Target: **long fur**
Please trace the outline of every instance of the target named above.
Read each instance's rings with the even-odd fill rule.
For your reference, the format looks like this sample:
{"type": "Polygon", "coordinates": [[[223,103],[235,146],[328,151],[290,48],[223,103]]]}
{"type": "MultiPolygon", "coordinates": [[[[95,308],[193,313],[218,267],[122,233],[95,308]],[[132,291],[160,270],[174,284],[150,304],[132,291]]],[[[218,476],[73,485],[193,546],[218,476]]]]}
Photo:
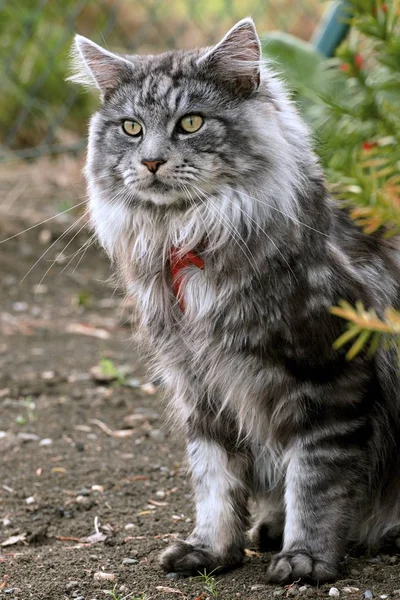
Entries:
{"type": "Polygon", "coordinates": [[[261,511],[252,535],[265,547],[283,535],[283,547],[270,563],[269,578],[282,584],[305,576],[319,582],[334,578],[348,542],[378,543],[400,525],[399,476],[399,380],[396,353],[379,349],[373,359],[363,354],[350,363],[331,346],[343,330],[343,323],[328,310],[342,298],[352,302],[361,300],[381,314],[386,306],[399,307],[399,244],[361,233],[329,196],[306,129],[279,80],[260,59],[258,38],[250,18],[235,26],[214,49],[169,52],[161,55],[122,58],[118,70],[118,56],[100,52],[98,59],[81,40],[82,76],[86,82],[89,69],[103,97],[103,106],[91,119],[86,174],[88,182],[92,223],[130,297],[135,298],[140,336],[148,341],[148,358],[154,373],[162,379],[170,400],[169,411],[187,437],[196,498],[196,527],[188,540],[174,543],[160,559],[164,569],[186,573],[238,564],[242,559],[250,498],[259,502],[261,511]],[[183,277],[184,312],[173,292],[169,263],[170,247],[176,247],[183,255],[192,249],[203,258],[206,268],[187,267],[183,277]],[[190,136],[179,131],[179,118],[192,113],[203,115],[204,126],[190,136]],[[138,120],[144,129],[142,138],[127,137],[120,126],[124,119],[138,120]],[[156,175],[149,173],[142,160],[165,160],[156,175]]]}

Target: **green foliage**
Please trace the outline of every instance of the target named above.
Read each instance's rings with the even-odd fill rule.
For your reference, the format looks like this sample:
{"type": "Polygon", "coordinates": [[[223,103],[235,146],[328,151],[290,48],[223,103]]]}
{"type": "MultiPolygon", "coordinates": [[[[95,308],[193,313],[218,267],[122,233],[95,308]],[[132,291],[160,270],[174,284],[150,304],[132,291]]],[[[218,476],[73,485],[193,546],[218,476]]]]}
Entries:
{"type": "Polygon", "coordinates": [[[269,34],[260,36],[262,46],[264,55],[272,61],[272,65],[276,67],[278,71],[282,71],[285,77],[290,83],[295,93],[296,100],[301,102],[308,106],[313,102],[319,102],[318,91],[321,83],[324,84],[324,80],[321,76],[323,61],[323,56],[316,51],[310,44],[289,34],[281,32],[273,32],[269,34]]]}
{"type": "MultiPolygon", "coordinates": [[[[271,45],[264,37],[264,51],[274,57],[282,66],[284,74],[296,92],[301,110],[314,129],[318,152],[325,169],[331,190],[338,199],[350,208],[350,213],[356,224],[369,234],[379,233],[387,238],[400,233],[400,0],[350,0],[351,12],[351,33],[337,50],[335,58],[324,60],[310,47],[305,49],[301,45],[294,51],[292,41],[288,51],[287,39],[271,45]]],[[[344,303],[339,307],[333,307],[332,313],[349,321],[348,329],[334,345],[338,347],[351,342],[347,357],[352,359],[364,348],[368,347],[371,353],[381,341],[387,345],[389,339],[400,345],[400,314],[389,307],[382,320],[372,311],[359,304],[354,308],[344,303]]]]}
{"type": "Polygon", "coordinates": [[[0,3],[0,73],[2,96],[0,106],[0,144],[15,150],[56,143],[68,146],[77,142],[85,133],[89,116],[98,102],[96,97],[65,81],[69,68],[69,53],[74,34],[79,33],[112,50],[134,53],[157,53],[172,47],[180,48],[206,45],[212,41],[216,41],[238,20],[247,14],[252,14],[260,27],[280,27],[291,28],[306,36],[312,31],[322,10],[320,0],[303,0],[302,10],[298,11],[291,0],[276,0],[270,5],[265,5],[258,0],[206,0],[199,2],[192,0],[177,0],[173,3],[148,0],[137,2],[133,0],[65,0],[61,1],[25,0],[7,0],[0,3]]]}
{"type": "Polygon", "coordinates": [[[118,384],[123,385],[126,383],[126,379],[125,374],[122,369],[118,369],[115,365],[112,360],[106,358],[102,358],[99,362],[99,367],[102,375],[111,381],[113,380],[117,382],[118,384]]]}
{"type": "Polygon", "coordinates": [[[322,61],[320,55],[302,42],[295,51],[290,51],[295,43],[288,44],[287,40],[268,42],[269,36],[264,37],[264,51],[277,60],[290,84],[295,89],[306,119],[311,123],[315,131],[319,154],[326,170],[332,189],[340,199],[356,209],[354,216],[370,234],[385,225],[390,233],[398,233],[400,229],[400,179],[399,175],[400,155],[400,10],[398,0],[383,3],[375,0],[352,0],[351,36],[338,48],[336,58],[322,61]]]}
{"type": "Polygon", "coordinates": [[[361,351],[367,347],[369,355],[373,355],[380,343],[383,343],[386,348],[396,346],[400,358],[400,313],[392,309],[386,309],[383,320],[379,318],[373,309],[366,310],[364,306],[361,302],[357,302],[355,308],[345,301],[341,301],[340,306],[331,308],[331,313],[348,321],[347,329],[335,342],[334,347],[338,349],[346,345],[351,341],[352,344],[345,357],[349,360],[355,358],[361,351]]]}
{"type": "Polygon", "coordinates": [[[24,410],[24,414],[18,414],[15,420],[17,425],[23,425],[35,423],[37,419],[35,411],[36,409],[36,405],[34,401],[32,396],[28,396],[20,400],[20,404],[22,409],[24,410]]]}
{"type": "Polygon", "coordinates": [[[139,596],[134,595],[134,593],[122,594],[118,593],[117,590],[117,585],[115,585],[113,589],[105,591],[104,593],[112,599],[110,600],[150,600],[150,598],[144,593],[139,596]]]}
{"type": "Polygon", "coordinates": [[[219,597],[219,593],[217,589],[218,583],[213,576],[213,574],[218,568],[209,573],[204,569],[203,573],[199,573],[199,576],[195,578],[201,580],[204,586],[204,590],[213,598],[218,599],[219,597]]]}

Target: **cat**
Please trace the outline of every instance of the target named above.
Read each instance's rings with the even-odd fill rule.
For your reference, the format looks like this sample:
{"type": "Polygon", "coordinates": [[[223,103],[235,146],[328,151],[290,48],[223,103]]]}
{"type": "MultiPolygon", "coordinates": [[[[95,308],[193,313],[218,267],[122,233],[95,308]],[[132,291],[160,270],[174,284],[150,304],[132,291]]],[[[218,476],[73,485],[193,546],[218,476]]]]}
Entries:
{"type": "Polygon", "coordinates": [[[351,303],[360,300],[381,315],[386,306],[399,307],[400,254],[396,239],[388,243],[380,234],[366,236],[327,193],[321,168],[313,152],[308,127],[302,122],[281,81],[262,60],[260,43],[253,21],[249,17],[236,24],[215,47],[185,51],[169,51],[157,56],[117,55],[80,36],[75,37],[72,81],[97,89],[103,104],[91,118],[86,171],[92,225],[126,291],[136,304],[140,336],[147,341],[150,364],[170,397],[170,411],[185,433],[196,506],[196,527],[187,540],[176,540],[159,558],[164,570],[184,575],[242,564],[252,502],[257,510],[250,537],[264,549],[279,548],[268,566],[268,581],[285,584],[299,579],[322,583],[336,578],[348,543],[377,544],[400,525],[398,452],[400,448],[399,373],[395,350],[379,348],[371,359],[365,351],[351,362],[332,346],[346,325],[328,310],[343,298],[351,303]]]}

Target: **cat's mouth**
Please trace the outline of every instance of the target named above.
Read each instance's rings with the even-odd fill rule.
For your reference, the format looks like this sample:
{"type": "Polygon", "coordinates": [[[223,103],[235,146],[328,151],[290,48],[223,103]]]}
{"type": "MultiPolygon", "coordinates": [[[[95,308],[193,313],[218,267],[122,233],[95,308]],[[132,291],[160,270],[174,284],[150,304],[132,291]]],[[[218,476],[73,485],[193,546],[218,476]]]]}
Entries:
{"type": "Polygon", "coordinates": [[[146,178],[143,182],[143,180],[137,184],[139,190],[143,192],[149,192],[149,193],[153,192],[159,194],[168,193],[174,190],[174,186],[170,183],[162,180],[158,177],[154,176],[150,178],[146,178]]]}
{"type": "Polygon", "coordinates": [[[158,192],[166,191],[166,192],[171,190],[172,186],[164,182],[159,180],[160,179],[153,178],[153,179],[148,185],[147,189],[152,190],[154,190],[158,192]]]}

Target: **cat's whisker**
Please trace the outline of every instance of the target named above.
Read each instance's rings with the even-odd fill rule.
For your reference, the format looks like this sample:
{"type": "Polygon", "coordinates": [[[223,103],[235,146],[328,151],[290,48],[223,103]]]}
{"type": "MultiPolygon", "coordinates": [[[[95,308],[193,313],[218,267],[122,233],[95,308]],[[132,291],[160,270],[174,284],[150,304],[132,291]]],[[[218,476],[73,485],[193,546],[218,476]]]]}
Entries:
{"type": "Polygon", "coordinates": [[[40,222],[29,227],[20,232],[9,237],[3,240],[0,240],[0,244],[2,244],[28,232],[52,220],[83,205],[87,203],[86,199],[81,202],[58,213],[57,214],[45,219],[40,222]]]}
{"type": "Polygon", "coordinates": [[[227,189],[237,193],[245,196],[254,201],[266,206],[271,209],[276,211],[282,214],[282,215],[296,223],[324,236],[329,238],[330,235],[319,230],[303,222],[283,211],[261,199],[250,195],[246,193],[241,190],[228,186],[223,186],[227,189]]]}
{"type": "Polygon", "coordinates": [[[30,268],[21,280],[21,284],[28,276],[39,263],[56,244],[67,236],[70,231],[89,213],[87,209],[83,214],[68,227],[62,234],[62,235],[57,238],[42,254],[35,262],[30,268]]]}
{"type": "MultiPolygon", "coordinates": [[[[62,256],[64,252],[73,242],[76,238],[81,232],[82,230],[86,228],[87,224],[85,221],[84,224],[80,227],[79,228],[68,242],[66,245],[51,262],[50,266],[49,266],[42,277],[39,282],[39,285],[41,285],[48,274],[54,265],[59,261],[62,256]]],[[[86,212],[82,217],[87,216],[86,212]]]]}
{"type": "Polygon", "coordinates": [[[96,234],[92,234],[88,240],[80,247],[80,249],[73,254],[72,257],[64,268],[61,270],[60,275],[64,273],[71,264],[77,255],[81,254],[81,255],[74,268],[72,272],[73,274],[76,271],[83,259],[85,255],[88,250],[93,244],[95,240],[96,236],[96,234]]]}
{"type": "Polygon", "coordinates": [[[259,270],[256,264],[254,257],[251,252],[247,244],[232,222],[226,214],[220,211],[216,203],[213,201],[211,196],[207,194],[200,188],[193,186],[193,189],[196,189],[198,197],[201,192],[205,197],[208,203],[215,209],[216,215],[220,222],[223,227],[222,217],[224,219],[232,236],[232,239],[236,242],[240,249],[251,265],[255,270],[259,277],[259,270]],[[243,244],[244,248],[242,247],[241,243],[243,244]]]}

